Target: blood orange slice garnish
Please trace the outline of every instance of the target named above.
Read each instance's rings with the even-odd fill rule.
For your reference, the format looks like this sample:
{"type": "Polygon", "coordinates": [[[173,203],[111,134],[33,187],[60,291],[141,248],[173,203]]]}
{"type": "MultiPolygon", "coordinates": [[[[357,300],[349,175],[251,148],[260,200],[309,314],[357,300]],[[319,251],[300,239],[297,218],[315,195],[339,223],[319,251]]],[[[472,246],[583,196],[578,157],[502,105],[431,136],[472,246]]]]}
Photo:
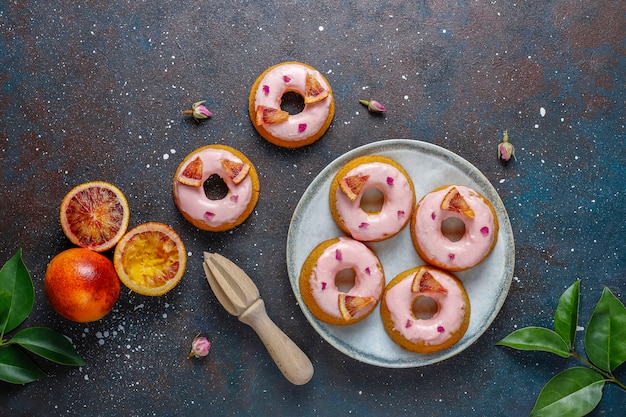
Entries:
{"type": "Polygon", "coordinates": [[[373,297],[369,297],[353,296],[341,293],[338,297],[339,308],[343,318],[346,320],[349,320],[356,316],[362,309],[367,309],[370,304],[375,302],[375,299],[373,297]]]}
{"type": "Polygon", "coordinates": [[[203,164],[201,158],[197,157],[189,163],[178,177],[178,181],[183,184],[195,187],[198,187],[202,185],[203,164]]]}
{"type": "Polygon", "coordinates": [[[99,252],[103,252],[114,247],[126,232],[130,216],[130,211],[126,198],[119,188],[109,183],[100,181],[94,181],[79,185],[72,189],[63,199],[60,209],[60,220],[63,231],[69,240],[76,245],[99,252]]]}
{"type": "Polygon", "coordinates": [[[184,244],[179,236],[170,226],[156,222],[149,222],[140,225],[130,230],[117,245],[114,255],[114,265],[119,278],[128,288],[140,294],[150,296],[158,296],[164,294],[174,288],[180,281],[185,271],[187,257],[184,244]]]}
{"type": "Polygon", "coordinates": [[[305,90],[304,103],[307,104],[315,103],[324,99],[328,96],[328,90],[326,90],[314,75],[308,72],[307,72],[305,84],[305,90]]]}
{"type": "Polygon", "coordinates": [[[441,283],[434,278],[432,274],[424,269],[422,269],[413,279],[411,291],[418,293],[447,293],[447,291],[441,284],[441,283]]]}
{"type": "Polygon", "coordinates": [[[256,117],[256,121],[257,125],[271,124],[280,123],[286,121],[289,117],[289,113],[281,109],[270,108],[261,105],[257,107],[256,117]]]}
{"type": "Polygon", "coordinates": [[[245,178],[248,174],[250,170],[250,165],[226,159],[222,159],[221,163],[228,176],[232,179],[235,184],[241,183],[245,178]]]}
{"type": "Polygon", "coordinates": [[[452,187],[447,193],[443,200],[441,204],[441,209],[455,212],[460,213],[470,218],[474,218],[474,213],[456,187],[452,187]]]}
{"type": "Polygon", "coordinates": [[[339,180],[339,184],[340,188],[343,192],[351,201],[355,201],[358,195],[361,191],[365,183],[369,179],[369,175],[354,175],[345,177],[339,180]]]}

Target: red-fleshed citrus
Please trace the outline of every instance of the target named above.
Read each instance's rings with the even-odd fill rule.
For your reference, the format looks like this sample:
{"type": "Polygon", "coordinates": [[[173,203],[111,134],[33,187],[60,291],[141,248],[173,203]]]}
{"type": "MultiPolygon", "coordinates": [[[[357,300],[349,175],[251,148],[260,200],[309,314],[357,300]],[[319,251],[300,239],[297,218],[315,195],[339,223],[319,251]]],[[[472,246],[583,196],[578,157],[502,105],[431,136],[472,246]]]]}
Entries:
{"type": "Polygon", "coordinates": [[[77,322],[92,322],[100,319],[110,312],[119,297],[120,291],[120,282],[112,262],[104,255],[85,248],[72,248],[64,251],[55,256],[48,265],[44,280],[44,290],[51,306],[58,314],[69,320],[77,322]]]}
{"type": "Polygon", "coordinates": [[[94,181],[85,183],[77,186],[67,193],[61,204],[60,211],[60,219],[62,228],[65,234],[71,242],[79,246],[99,252],[103,252],[114,247],[126,232],[130,216],[130,211],[126,198],[119,188],[109,183],[101,181],[94,181]]]}

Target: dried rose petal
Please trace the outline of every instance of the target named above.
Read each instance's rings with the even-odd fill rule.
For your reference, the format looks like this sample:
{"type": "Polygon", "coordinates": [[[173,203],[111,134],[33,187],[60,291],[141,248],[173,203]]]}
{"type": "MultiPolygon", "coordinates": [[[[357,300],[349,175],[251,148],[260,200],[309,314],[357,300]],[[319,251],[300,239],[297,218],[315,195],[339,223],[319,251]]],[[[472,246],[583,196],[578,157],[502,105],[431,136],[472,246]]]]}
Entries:
{"type": "Polygon", "coordinates": [[[480,230],[483,236],[487,236],[489,233],[489,228],[485,226],[480,229],[480,230]]]}
{"type": "Polygon", "coordinates": [[[236,203],[238,200],[238,195],[231,195],[230,200],[236,203]]]}
{"type": "Polygon", "coordinates": [[[439,326],[438,325],[437,330],[439,333],[443,333],[445,330],[443,326],[439,326]]]}
{"type": "Polygon", "coordinates": [[[204,217],[209,220],[211,220],[215,215],[216,214],[208,211],[206,213],[205,211],[204,217]]]}
{"type": "Polygon", "coordinates": [[[402,210],[398,210],[398,213],[397,211],[398,218],[400,218],[404,217],[405,213],[406,212],[402,210]]]}
{"type": "Polygon", "coordinates": [[[327,286],[327,283],[325,282],[320,283],[322,284],[322,290],[325,290],[327,286]]]}
{"type": "Polygon", "coordinates": [[[391,177],[387,177],[386,181],[388,185],[393,185],[394,181],[395,180],[391,177]]]}
{"type": "Polygon", "coordinates": [[[336,249],[335,254],[335,256],[336,260],[341,261],[342,259],[342,254],[340,249],[336,249]]]}
{"type": "Polygon", "coordinates": [[[435,212],[432,212],[431,217],[434,221],[436,219],[436,215],[435,212]]]}
{"type": "Polygon", "coordinates": [[[366,222],[362,222],[359,226],[360,229],[365,229],[369,227],[369,223],[366,222]]]}
{"type": "Polygon", "coordinates": [[[371,275],[371,271],[369,267],[366,267],[365,270],[366,274],[371,275]]]}
{"type": "Polygon", "coordinates": [[[262,88],[265,95],[268,95],[270,91],[270,89],[268,85],[263,85],[263,87],[262,88]]]}
{"type": "Polygon", "coordinates": [[[283,80],[285,83],[289,83],[291,80],[292,79],[288,76],[283,76],[283,80]]]}
{"type": "Polygon", "coordinates": [[[302,123],[298,125],[298,133],[301,133],[305,131],[307,127],[307,125],[306,123],[302,123]]]}
{"type": "Polygon", "coordinates": [[[451,253],[452,254],[448,254],[450,255],[448,256],[451,261],[454,260],[455,256],[455,254],[451,253]]]}
{"type": "Polygon", "coordinates": [[[412,326],[412,322],[409,320],[407,320],[405,326],[405,328],[410,328],[412,326]]]}

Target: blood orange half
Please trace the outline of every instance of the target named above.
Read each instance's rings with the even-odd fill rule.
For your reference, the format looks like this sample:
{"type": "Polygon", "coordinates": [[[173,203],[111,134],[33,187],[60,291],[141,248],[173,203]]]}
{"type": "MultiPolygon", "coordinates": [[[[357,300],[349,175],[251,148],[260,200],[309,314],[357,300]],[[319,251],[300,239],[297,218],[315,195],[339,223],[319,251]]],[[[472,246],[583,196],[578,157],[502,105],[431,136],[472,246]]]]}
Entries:
{"type": "Polygon", "coordinates": [[[184,244],[179,236],[170,226],[156,222],[148,222],[131,229],[120,241],[116,247],[114,255],[114,265],[119,278],[128,288],[140,294],[150,296],[158,296],[166,293],[175,287],[181,279],[185,270],[187,257],[184,244]]]}
{"type": "Polygon", "coordinates": [[[94,181],[79,185],[72,189],[63,199],[60,209],[60,220],[63,231],[69,240],[76,245],[99,252],[103,252],[114,247],[126,232],[129,223],[130,213],[127,200],[119,188],[109,183],[100,181],[94,181]]]}

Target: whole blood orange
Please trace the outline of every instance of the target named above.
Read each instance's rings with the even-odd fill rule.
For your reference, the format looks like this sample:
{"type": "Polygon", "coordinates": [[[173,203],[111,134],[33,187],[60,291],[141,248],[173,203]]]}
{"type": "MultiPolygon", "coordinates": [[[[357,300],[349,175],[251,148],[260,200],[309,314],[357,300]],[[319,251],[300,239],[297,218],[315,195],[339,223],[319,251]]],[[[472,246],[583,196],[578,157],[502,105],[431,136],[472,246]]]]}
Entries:
{"type": "Polygon", "coordinates": [[[64,251],[55,256],[48,265],[44,280],[44,290],[51,306],[61,316],[69,320],[77,322],[90,322],[98,320],[108,314],[118,299],[120,292],[120,283],[112,262],[108,258],[101,254],[85,248],[72,248],[64,251]]]}
{"type": "Polygon", "coordinates": [[[119,188],[109,183],[101,181],[95,181],[78,185],[64,196],[60,209],[60,219],[62,228],[65,234],[72,243],[98,252],[102,252],[113,248],[126,232],[130,216],[130,212],[126,198],[119,188]]]}
{"type": "Polygon", "coordinates": [[[164,294],[174,288],[179,282],[185,271],[187,257],[184,244],[179,236],[170,226],[156,222],[148,222],[135,227],[124,236],[116,246],[114,256],[114,266],[121,281],[130,289],[140,294],[150,296],[158,296],[164,294]]]}

